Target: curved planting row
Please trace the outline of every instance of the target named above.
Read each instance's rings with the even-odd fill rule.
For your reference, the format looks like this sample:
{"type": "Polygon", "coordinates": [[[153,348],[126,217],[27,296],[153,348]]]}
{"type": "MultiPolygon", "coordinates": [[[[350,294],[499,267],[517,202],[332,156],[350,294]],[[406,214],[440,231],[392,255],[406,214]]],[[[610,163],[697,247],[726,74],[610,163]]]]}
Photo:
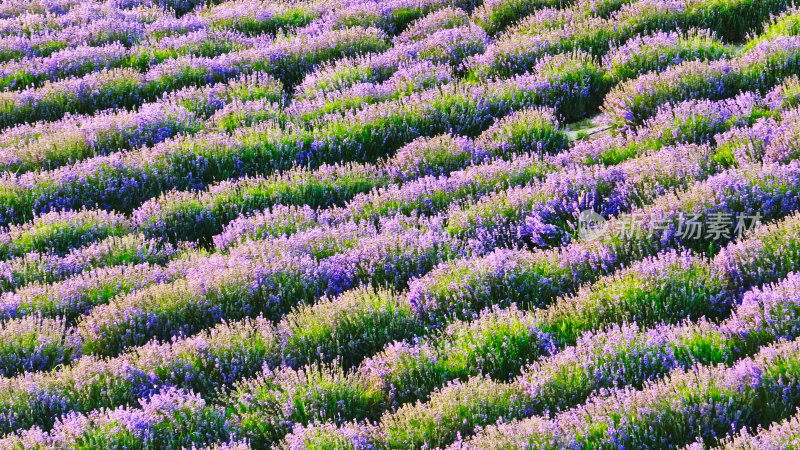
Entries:
{"type": "Polygon", "coordinates": [[[800,42],[796,37],[781,36],[769,41],[761,42],[737,59],[712,62],[688,62],[669,69],[661,73],[653,72],[621,84],[614,88],[605,100],[604,109],[612,125],[622,130],[626,130],[640,126],[643,122],[656,113],[659,106],[666,103],[698,98],[718,99],[732,97],[742,91],[765,91],[773,87],[786,77],[797,74],[797,47],[800,42]]]}
{"type": "MultiPolygon", "coordinates": [[[[732,449],[770,449],[791,448],[798,445],[798,438],[800,435],[798,416],[794,416],[773,424],[768,427],[762,424],[750,434],[743,428],[740,433],[731,439],[727,440],[721,445],[714,448],[732,449]]],[[[703,448],[702,444],[698,443],[694,443],[686,448],[697,449],[703,448]]]]}
{"type": "Polygon", "coordinates": [[[141,234],[126,234],[122,236],[112,236],[86,246],[71,249],[63,255],[47,251],[43,252],[27,251],[24,256],[11,259],[0,263],[2,292],[12,291],[30,283],[39,282],[47,284],[61,281],[93,268],[142,263],[162,264],[182,254],[185,249],[154,239],[149,239],[141,234]]]}
{"type": "Polygon", "coordinates": [[[336,93],[371,83],[380,83],[387,80],[403,67],[427,61],[436,66],[448,66],[457,74],[461,72],[461,66],[466,57],[483,52],[489,39],[482,30],[472,25],[464,25],[457,27],[437,30],[417,40],[397,44],[385,51],[351,58],[344,58],[323,64],[314,71],[306,75],[296,89],[296,98],[301,101],[313,103],[336,93]]]}
{"type": "Polygon", "coordinates": [[[100,47],[89,45],[65,48],[46,57],[23,58],[0,64],[0,88],[14,90],[18,90],[41,86],[47,82],[53,82],[65,78],[82,76],[105,69],[129,67],[144,71],[165,61],[183,56],[213,57],[226,53],[244,49],[251,46],[251,42],[235,33],[213,32],[205,30],[199,30],[183,36],[175,37],[164,37],[154,42],[146,41],[129,48],[115,42],[100,47]]]}
{"type": "Polygon", "coordinates": [[[129,233],[132,228],[130,222],[123,216],[102,211],[88,210],[73,212],[53,212],[37,217],[32,221],[22,225],[14,225],[0,232],[0,259],[7,259],[11,257],[22,257],[29,253],[46,251],[56,254],[65,254],[75,247],[81,247],[86,244],[112,236],[119,236],[129,233]]]}
{"type": "Polygon", "coordinates": [[[745,359],[731,366],[696,366],[690,369],[673,371],[665,380],[647,384],[643,390],[621,388],[610,391],[608,396],[594,399],[583,406],[561,413],[550,420],[537,418],[501,426],[489,428],[475,439],[458,445],[453,448],[557,448],[582,442],[604,448],[614,448],[621,443],[637,446],[675,444],[687,444],[696,437],[712,444],[734,426],[761,426],[791,416],[797,406],[794,395],[798,352],[798,341],[767,346],[752,358],[745,359]]]}
{"type": "MultiPolygon", "coordinates": [[[[11,34],[0,37],[0,61],[4,62],[26,57],[46,57],[63,49],[85,45],[98,46],[118,42],[126,46],[131,46],[146,38],[148,34],[146,23],[154,20],[165,19],[169,21],[171,17],[158,11],[145,9],[134,11],[113,10],[117,8],[106,8],[110,14],[95,18],[87,23],[78,23],[56,30],[43,29],[11,34]]],[[[31,21],[36,22],[35,16],[31,21]]],[[[173,16],[171,20],[175,21],[173,16]]]]}
{"type": "MultiPolygon", "coordinates": [[[[230,116],[242,108],[236,102],[262,100],[261,108],[277,119],[280,115],[279,106],[284,97],[282,84],[262,72],[238,77],[228,82],[200,88],[188,87],[165,95],[163,99],[142,105],[135,111],[111,110],[93,115],[69,116],[54,122],[40,122],[33,125],[19,125],[6,131],[0,152],[0,163],[5,170],[18,173],[37,170],[49,170],[95,156],[154,145],[179,135],[190,135],[199,132],[208,126],[203,122],[216,113],[223,112],[230,116]]],[[[240,123],[232,123],[229,132],[240,123]]]]}
{"type": "MultiPolygon", "coordinates": [[[[610,51],[614,43],[622,44],[635,37],[656,31],[688,30],[694,28],[709,29],[728,41],[741,41],[749,33],[757,30],[766,19],[791,7],[791,2],[783,0],[771,0],[757,3],[750,0],[692,0],[684,3],[668,3],[637,1],[625,5],[609,18],[568,14],[552,10],[529,23],[524,23],[499,38],[482,54],[471,58],[468,64],[471,76],[477,79],[494,76],[506,77],[528,71],[538,59],[546,55],[578,50],[589,52],[596,56],[602,56],[610,51]]],[[[678,34],[671,39],[653,39],[640,45],[632,44],[630,49],[634,54],[626,58],[630,64],[660,67],[653,49],[658,47],[658,54],[676,54],[687,58],[721,56],[726,53],[714,39],[681,38],[678,34]]],[[[637,68],[633,65],[628,70],[637,68]]]]}

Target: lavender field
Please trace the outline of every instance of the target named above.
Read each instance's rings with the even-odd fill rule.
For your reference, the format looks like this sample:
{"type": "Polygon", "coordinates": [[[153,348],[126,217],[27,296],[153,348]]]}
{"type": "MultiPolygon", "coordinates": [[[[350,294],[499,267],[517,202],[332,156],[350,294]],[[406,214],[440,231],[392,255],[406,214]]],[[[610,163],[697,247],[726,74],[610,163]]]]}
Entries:
{"type": "Polygon", "coordinates": [[[0,0],[0,449],[682,449],[800,449],[800,4],[781,0],[0,0]]]}

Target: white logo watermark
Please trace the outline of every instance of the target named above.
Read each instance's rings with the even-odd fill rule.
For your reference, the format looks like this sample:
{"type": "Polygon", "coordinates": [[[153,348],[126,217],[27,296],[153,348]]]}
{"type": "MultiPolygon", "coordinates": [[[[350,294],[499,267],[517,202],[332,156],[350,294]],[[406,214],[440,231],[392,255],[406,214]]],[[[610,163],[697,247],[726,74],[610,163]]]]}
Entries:
{"type": "Polygon", "coordinates": [[[581,239],[588,240],[594,240],[599,238],[606,233],[607,225],[607,220],[601,215],[593,210],[584,210],[579,214],[578,230],[578,234],[581,239]]]}
{"type": "Polygon", "coordinates": [[[707,214],[680,214],[676,220],[655,214],[635,213],[627,214],[616,220],[609,220],[593,210],[583,210],[579,215],[577,228],[578,236],[585,240],[594,240],[607,235],[626,238],[640,237],[645,235],[649,237],[660,236],[668,232],[674,236],[686,240],[729,240],[734,237],[739,238],[747,231],[754,229],[761,224],[761,216],[758,212],[752,215],[718,212],[707,214]]]}

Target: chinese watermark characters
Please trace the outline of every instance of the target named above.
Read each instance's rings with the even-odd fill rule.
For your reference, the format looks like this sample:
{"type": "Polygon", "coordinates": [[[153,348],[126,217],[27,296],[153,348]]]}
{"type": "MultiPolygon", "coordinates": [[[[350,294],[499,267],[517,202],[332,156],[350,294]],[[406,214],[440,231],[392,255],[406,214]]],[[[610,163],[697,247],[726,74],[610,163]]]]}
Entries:
{"type": "Polygon", "coordinates": [[[755,228],[760,225],[762,216],[757,212],[752,214],[717,212],[706,214],[680,214],[677,218],[667,217],[663,214],[656,214],[634,213],[626,215],[617,220],[608,220],[593,210],[586,210],[581,212],[578,219],[578,232],[580,237],[587,240],[595,240],[606,234],[623,239],[631,239],[644,237],[653,238],[660,238],[669,236],[685,240],[705,240],[716,241],[742,237],[744,233],[755,228]]]}

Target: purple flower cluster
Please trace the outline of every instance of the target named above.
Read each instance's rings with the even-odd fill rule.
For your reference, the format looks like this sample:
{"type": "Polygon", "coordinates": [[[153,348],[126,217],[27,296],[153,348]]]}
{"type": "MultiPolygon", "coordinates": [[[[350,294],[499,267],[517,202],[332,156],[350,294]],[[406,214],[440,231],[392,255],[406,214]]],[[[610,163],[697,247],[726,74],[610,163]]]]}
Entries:
{"type": "Polygon", "coordinates": [[[366,104],[378,103],[404,97],[411,93],[423,91],[452,81],[451,68],[447,65],[438,64],[427,61],[422,61],[417,63],[401,66],[386,80],[380,83],[358,83],[347,88],[318,95],[308,100],[301,100],[294,103],[285,112],[294,119],[306,123],[327,115],[352,110],[356,110],[366,104]]]}
{"type": "Polygon", "coordinates": [[[467,5],[471,4],[475,0],[459,0],[455,1],[437,0],[391,0],[387,1],[367,0],[343,1],[338,7],[330,8],[320,20],[322,27],[346,27],[357,26],[376,27],[391,35],[399,33],[412,21],[424,16],[428,13],[455,4],[463,3],[467,5]]]}
{"type": "Polygon", "coordinates": [[[162,264],[181,255],[185,248],[171,245],[154,239],[148,239],[140,234],[127,234],[122,236],[112,236],[95,243],[83,247],[72,249],[64,255],[60,255],[47,252],[28,252],[23,256],[14,258],[0,263],[0,284],[4,293],[34,282],[44,282],[51,283],[59,281],[93,268],[111,266],[127,263],[145,263],[162,264]]]}
{"type": "Polygon", "coordinates": [[[570,246],[562,250],[531,252],[523,251],[497,250],[486,256],[455,260],[438,266],[425,276],[412,282],[409,288],[408,300],[416,315],[428,323],[438,323],[453,318],[467,318],[502,299],[500,304],[512,304],[544,306],[558,296],[572,292],[583,283],[591,281],[617,267],[612,254],[608,254],[605,249],[596,245],[586,244],[570,246]]]}
{"type": "Polygon", "coordinates": [[[651,204],[615,218],[607,222],[598,241],[610,247],[620,260],[627,261],[656,253],[660,249],[685,247],[704,252],[715,251],[734,239],[748,228],[745,217],[758,217],[761,222],[782,218],[796,211],[798,207],[794,181],[800,166],[794,162],[787,165],[779,165],[773,163],[750,165],[743,168],[724,171],[692,186],[688,190],[678,193],[668,193],[658,198],[651,204]],[[708,229],[691,225],[695,222],[703,222],[715,217],[725,219],[720,226],[708,229]]]}
{"type": "Polygon", "coordinates": [[[85,413],[102,408],[109,408],[136,403],[139,398],[146,398],[158,393],[161,386],[177,386],[212,395],[220,388],[245,377],[255,376],[261,371],[262,365],[273,366],[279,364],[279,354],[273,326],[266,320],[260,318],[221,324],[189,338],[182,338],[163,343],[153,342],[112,359],[98,359],[87,356],[70,365],[52,372],[26,373],[13,378],[0,378],[3,389],[1,405],[3,413],[2,431],[9,432],[37,425],[45,429],[51,428],[58,417],[70,412],[85,413]]]}
{"type": "Polygon", "coordinates": [[[393,75],[402,65],[425,60],[435,64],[447,63],[451,67],[458,68],[464,58],[482,51],[487,43],[488,39],[484,31],[476,26],[463,26],[450,29],[437,30],[419,40],[398,45],[382,53],[342,59],[326,64],[308,75],[297,88],[297,98],[305,100],[310,100],[328,93],[344,90],[360,83],[381,83],[393,75]]]}
{"type": "Polygon", "coordinates": [[[199,192],[183,191],[173,191],[146,202],[133,212],[133,223],[148,236],[162,239],[195,241],[205,245],[214,236],[224,232],[227,237],[221,239],[241,241],[258,233],[265,224],[272,229],[268,234],[292,233],[292,223],[304,228],[313,221],[307,210],[341,204],[356,195],[387,184],[388,179],[379,168],[371,165],[347,164],[348,165],[323,166],[315,170],[295,169],[266,178],[258,177],[244,177],[232,182],[227,181],[211,186],[208,190],[199,192]],[[266,215],[285,217],[289,222],[263,222],[264,215],[257,215],[254,222],[240,215],[254,211],[260,211],[269,207],[276,207],[277,211],[266,211],[266,215]],[[290,205],[305,206],[300,210],[286,209],[290,205]],[[226,228],[227,224],[238,217],[237,222],[226,228]]]}
{"type": "Polygon", "coordinates": [[[207,19],[211,27],[234,30],[251,35],[280,32],[307,25],[313,20],[317,18],[331,6],[321,2],[306,2],[294,4],[286,4],[266,2],[258,0],[239,0],[223,2],[198,13],[202,17],[207,19]]]}
{"type": "Polygon", "coordinates": [[[225,225],[221,233],[213,237],[214,247],[221,251],[249,240],[258,240],[285,235],[291,235],[317,225],[317,216],[314,210],[308,207],[295,207],[275,206],[248,216],[242,216],[225,225]]]}
{"type": "Polygon", "coordinates": [[[393,184],[383,188],[375,189],[368,193],[356,195],[342,210],[341,215],[351,220],[376,219],[383,216],[398,213],[410,215],[417,214],[434,214],[462,201],[475,200],[479,196],[503,186],[516,186],[540,179],[550,171],[549,166],[537,155],[521,154],[509,161],[500,159],[477,165],[453,172],[446,176],[426,176],[400,185],[393,184]]]}
{"type": "Polygon", "coordinates": [[[726,441],[721,447],[727,450],[740,450],[753,449],[778,450],[784,448],[789,448],[800,445],[800,417],[795,415],[785,420],[768,426],[762,426],[750,433],[744,428],[729,441],[726,441]]]}
{"type": "Polygon", "coordinates": [[[778,281],[789,272],[795,271],[798,258],[796,246],[800,239],[800,216],[796,213],[783,220],[759,227],[745,235],[744,239],[732,243],[721,249],[714,259],[714,264],[739,288],[778,281]]]}
{"type": "Polygon", "coordinates": [[[553,342],[536,328],[534,316],[512,307],[505,309],[496,308],[486,311],[474,321],[458,321],[450,324],[439,333],[426,338],[391,343],[376,355],[364,361],[355,372],[383,390],[391,401],[390,405],[394,406],[421,399],[427,399],[436,388],[451,380],[482,374],[500,379],[508,379],[519,373],[521,367],[543,355],[553,351],[553,342]]]}
{"type": "Polygon", "coordinates": [[[384,169],[392,178],[403,182],[410,181],[428,176],[438,176],[447,175],[458,170],[487,161],[493,155],[483,147],[476,146],[470,138],[445,134],[428,138],[421,137],[398,149],[386,163],[384,169]]]}
{"type": "Polygon", "coordinates": [[[727,290],[727,281],[709,262],[686,253],[672,251],[639,261],[609,277],[601,279],[594,284],[581,289],[575,295],[560,298],[550,306],[537,312],[537,325],[543,332],[551,335],[560,342],[571,344],[584,332],[601,329],[615,323],[625,323],[635,320],[640,326],[649,327],[661,323],[674,323],[689,317],[696,319],[702,317],[716,318],[722,316],[730,309],[731,295],[727,290]]]}
{"type": "Polygon", "coordinates": [[[281,122],[285,120],[284,114],[279,105],[271,102],[269,99],[262,99],[242,101],[237,99],[216,112],[209,119],[209,123],[221,131],[228,132],[232,132],[237,129],[258,124],[258,123],[267,121],[272,122],[281,122]]]}
{"type": "Polygon", "coordinates": [[[2,340],[0,347],[0,375],[7,377],[13,376],[19,373],[51,369],[59,365],[71,363],[72,359],[80,355],[80,343],[62,320],[31,316],[20,320],[6,321],[0,325],[0,336],[2,340]]]}
{"type": "Polygon", "coordinates": [[[5,88],[17,89],[27,87],[33,84],[37,85],[44,81],[54,81],[67,75],[79,76],[97,70],[120,66],[128,55],[127,49],[119,43],[114,43],[99,47],[84,45],[59,51],[47,57],[26,58],[6,62],[0,65],[0,85],[5,88]]]}
{"type": "Polygon", "coordinates": [[[457,28],[469,25],[470,18],[466,11],[459,8],[446,7],[430,13],[412,22],[404,31],[393,38],[393,42],[396,48],[399,45],[424,40],[429,36],[440,30],[457,28]]]}
{"type": "Polygon", "coordinates": [[[473,13],[472,18],[491,35],[495,35],[515,21],[533,14],[538,8],[557,6],[560,2],[557,0],[524,0],[520,1],[508,0],[488,0],[481,3],[473,13]]]}
{"type": "Polygon", "coordinates": [[[145,263],[134,265],[117,265],[89,270],[66,279],[48,284],[40,283],[27,284],[13,292],[6,292],[0,295],[0,317],[4,318],[37,315],[48,317],[62,317],[71,324],[98,305],[104,304],[116,295],[140,289],[152,285],[167,282],[182,277],[194,261],[178,260],[166,268],[145,263]]]}
{"type": "Polygon", "coordinates": [[[184,430],[191,430],[195,436],[203,436],[207,443],[226,438],[223,413],[207,406],[205,400],[193,393],[173,388],[165,388],[145,400],[140,400],[138,407],[119,407],[115,409],[100,409],[86,414],[70,413],[59,419],[48,433],[44,433],[37,429],[20,433],[19,437],[8,437],[6,442],[10,445],[26,443],[39,447],[55,447],[73,445],[100,445],[107,448],[139,446],[143,447],[177,445],[178,439],[184,439],[186,443],[197,442],[197,438],[191,439],[184,430]]]}
{"type": "Polygon", "coordinates": [[[7,259],[11,257],[21,257],[30,252],[37,251],[58,254],[65,254],[73,248],[87,245],[111,236],[120,236],[128,233],[132,228],[130,223],[124,216],[100,210],[81,210],[79,211],[64,211],[52,212],[35,217],[33,221],[20,225],[13,225],[0,231],[0,259],[7,259]]]}
{"type": "Polygon", "coordinates": [[[356,450],[365,450],[374,448],[369,441],[368,432],[365,432],[364,428],[356,423],[348,423],[339,427],[330,422],[321,423],[317,422],[304,426],[297,424],[292,431],[281,442],[281,450],[304,450],[313,446],[321,448],[356,450]]]}
{"type": "Polygon", "coordinates": [[[9,145],[0,150],[0,162],[4,169],[18,173],[34,170],[48,170],[94,156],[143,146],[156,144],[179,134],[191,134],[203,128],[202,120],[185,107],[171,102],[155,102],[142,105],[137,112],[121,111],[110,111],[91,116],[68,116],[61,120],[44,124],[39,128],[41,133],[37,138],[9,145]]]}
{"type": "Polygon", "coordinates": [[[765,90],[778,85],[784,78],[797,73],[800,38],[782,36],[769,41],[762,42],[750,49],[742,56],[734,59],[709,62],[692,61],[684,63],[661,72],[653,72],[632,80],[622,83],[613,90],[606,99],[603,107],[611,122],[617,128],[623,130],[634,129],[656,113],[659,106],[666,103],[698,98],[719,99],[732,97],[743,91],[765,90]]]}
{"type": "Polygon", "coordinates": [[[653,71],[660,71],[685,61],[694,60],[714,60],[728,57],[732,52],[728,49],[708,30],[700,30],[688,33],[670,32],[660,32],[650,35],[640,35],[628,40],[622,45],[612,50],[603,56],[603,63],[617,78],[622,79],[636,78],[640,75],[653,71]]]}
{"type": "Polygon", "coordinates": [[[145,69],[168,58],[183,55],[212,56],[248,46],[242,37],[229,32],[210,32],[205,29],[183,35],[166,37],[155,40],[142,41],[132,48],[128,48],[116,41],[99,47],[85,44],[65,48],[47,56],[29,57],[8,61],[0,65],[0,85],[5,88],[15,90],[37,86],[71,76],[80,76],[93,72],[118,67],[137,67],[145,69]]]}

